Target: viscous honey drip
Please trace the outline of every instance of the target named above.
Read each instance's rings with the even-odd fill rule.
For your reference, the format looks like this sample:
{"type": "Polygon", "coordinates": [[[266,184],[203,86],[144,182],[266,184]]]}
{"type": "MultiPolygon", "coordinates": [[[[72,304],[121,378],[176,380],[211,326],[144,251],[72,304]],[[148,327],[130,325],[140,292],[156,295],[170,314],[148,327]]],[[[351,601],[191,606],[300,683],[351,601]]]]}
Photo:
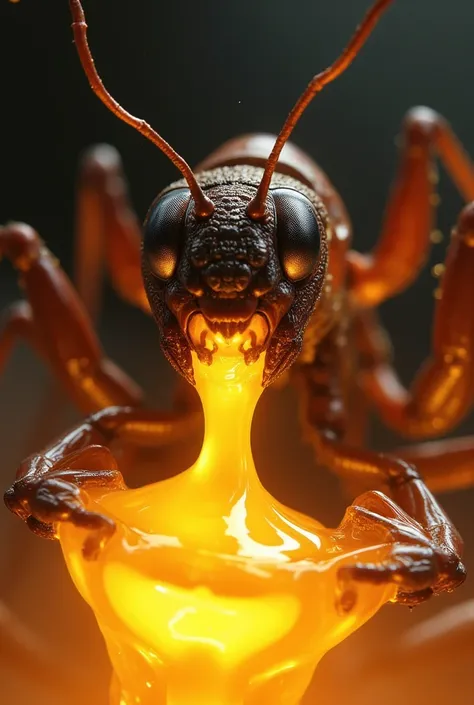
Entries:
{"type": "Polygon", "coordinates": [[[142,488],[105,494],[103,489],[88,494],[89,505],[115,518],[118,530],[95,561],[86,561],[81,554],[85,531],[64,523],[59,530],[63,553],[77,588],[96,614],[114,669],[111,696],[112,705],[296,705],[302,697],[321,656],[370,618],[394,593],[394,587],[360,585],[343,593],[337,579],[337,569],[346,562],[380,560],[387,552],[386,537],[366,534],[363,542],[339,530],[327,530],[320,523],[280,504],[260,484],[253,461],[249,435],[254,410],[262,390],[263,354],[251,365],[245,363],[239,334],[229,344],[217,339],[211,366],[194,359],[195,379],[204,409],[206,429],[202,452],[194,465],[179,476],[142,488]]]}

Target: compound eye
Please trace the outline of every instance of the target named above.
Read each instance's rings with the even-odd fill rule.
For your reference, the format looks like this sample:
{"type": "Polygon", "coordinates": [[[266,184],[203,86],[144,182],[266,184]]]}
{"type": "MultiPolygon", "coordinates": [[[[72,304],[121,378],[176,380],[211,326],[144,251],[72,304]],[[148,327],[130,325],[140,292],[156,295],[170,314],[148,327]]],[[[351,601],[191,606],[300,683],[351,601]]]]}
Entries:
{"type": "Polygon", "coordinates": [[[281,263],[285,273],[290,280],[295,282],[300,281],[310,276],[315,269],[318,262],[321,236],[318,222],[314,208],[310,201],[305,196],[294,190],[282,188],[271,190],[275,205],[277,225],[277,239],[281,263]]]}
{"type": "Polygon", "coordinates": [[[171,278],[176,270],[181,244],[184,226],[184,220],[190,198],[190,190],[185,188],[171,191],[160,198],[153,204],[147,217],[144,228],[144,238],[143,247],[151,268],[156,277],[163,280],[167,280],[171,278]]]}

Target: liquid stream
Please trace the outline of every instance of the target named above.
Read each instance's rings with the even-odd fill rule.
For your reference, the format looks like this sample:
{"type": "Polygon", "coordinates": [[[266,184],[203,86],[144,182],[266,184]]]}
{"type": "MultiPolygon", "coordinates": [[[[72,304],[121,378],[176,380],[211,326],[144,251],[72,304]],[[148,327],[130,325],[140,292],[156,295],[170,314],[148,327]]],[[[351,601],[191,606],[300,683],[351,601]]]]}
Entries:
{"type": "Polygon", "coordinates": [[[205,415],[205,438],[200,456],[192,467],[176,477],[141,488],[104,494],[104,489],[88,495],[89,506],[114,518],[119,529],[95,561],[85,561],[81,552],[86,533],[69,524],[62,524],[59,533],[64,556],[76,587],[94,611],[107,645],[114,672],[111,690],[111,705],[298,705],[318,662],[326,652],[369,619],[393,594],[393,587],[357,585],[355,603],[342,610],[336,570],[346,562],[377,561],[386,555],[388,548],[383,537],[367,536],[364,541],[331,529],[279,503],[260,484],[251,454],[250,435],[253,413],[262,390],[263,355],[253,364],[247,366],[235,345],[220,346],[210,367],[194,359],[195,376],[205,415]]]}

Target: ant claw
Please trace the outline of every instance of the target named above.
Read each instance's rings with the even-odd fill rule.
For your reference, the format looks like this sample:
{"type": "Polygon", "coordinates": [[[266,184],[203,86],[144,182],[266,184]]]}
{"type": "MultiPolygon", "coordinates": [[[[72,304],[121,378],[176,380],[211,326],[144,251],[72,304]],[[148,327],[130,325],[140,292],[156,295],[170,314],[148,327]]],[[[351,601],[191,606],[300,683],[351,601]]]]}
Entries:
{"type": "Polygon", "coordinates": [[[407,592],[399,591],[396,597],[396,601],[398,604],[402,604],[409,607],[411,611],[415,607],[431,598],[434,594],[433,589],[431,588],[426,588],[418,591],[411,592],[407,592]]]}

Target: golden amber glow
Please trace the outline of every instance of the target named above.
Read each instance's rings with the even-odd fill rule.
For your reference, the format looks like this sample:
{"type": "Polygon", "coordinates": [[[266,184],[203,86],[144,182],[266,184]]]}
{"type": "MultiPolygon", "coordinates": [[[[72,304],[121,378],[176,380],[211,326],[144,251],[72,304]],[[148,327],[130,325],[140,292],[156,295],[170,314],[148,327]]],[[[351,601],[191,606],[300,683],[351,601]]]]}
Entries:
{"type": "Polygon", "coordinates": [[[250,656],[282,638],[292,628],[299,614],[299,602],[290,595],[269,595],[265,601],[238,597],[222,597],[214,594],[206,587],[197,587],[191,590],[159,583],[123,565],[115,563],[107,566],[104,577],[105,591],[110,597],[112,607],[130,629],[141,634],[147,643],[153,646],[157,653],[169,653],[174,660],[180,660],[192,644],[201,645],[214,651],[214,658],[226,666],[235,666],[245,657],[250,656]]]}
{"type": "Polygon", "coordinates": [[[393,587],[357,585],[350,601],[345,603],[337,578],[337,570],[344,562],[381,560],[387,553],[386,537],[366,534],[364,541],[324,528],[320,523],[280,504],[260,485],[249,444],[252,418],[261,390],[264,356],[247,366],[241,352],[239,335],[228,345],[217,339],[211,366],[203,364],[194,356],[195,381],[203,404],[207,429],[200,457],[189,470],[173,478],[143,488],[104,494],[103,488],[87,495],[89,505],[115,518],[118,530],[96,561],[85,561],[81,555],[85,531],[63,523],[59,532],[64,555],[77,587],[94,611],[107,644],[114,671],[111,696],[114,705],[296,705],[304,694],[315,667],[323,654],[366,621],[384,603],[393,597],[393,587]]]}

